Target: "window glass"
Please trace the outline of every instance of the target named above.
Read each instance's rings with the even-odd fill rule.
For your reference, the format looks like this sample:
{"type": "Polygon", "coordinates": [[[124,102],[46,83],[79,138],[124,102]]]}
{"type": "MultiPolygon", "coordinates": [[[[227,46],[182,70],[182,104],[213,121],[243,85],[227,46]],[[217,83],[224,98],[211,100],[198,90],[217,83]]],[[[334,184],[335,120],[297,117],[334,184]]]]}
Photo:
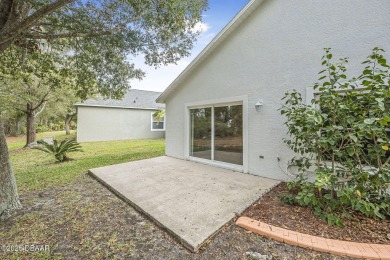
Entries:
{"type": "Polygon", "coordinates": [[[240,165],[243,165],[243,128],[242,105],[235,105],[231,106],[215,107],[214,110],[214,125],[215,135],[214,148],[214,160],[224,162],[240,165]]]}
{"type": "Polygon", "coordinates": [[[212,138],[211,130],[212,132],[211,125],[211,114],[212,108],[200,108],[198,109],[190,109],[190,117],[191,123],[190,132],[191,130],[190,137],[191,135],[190,154],[191,156],[211,160],[211,136],[212,138]]]}
{"type": "Polygon", "coordinates": [[[152,130],[164,130],[165,128],[165,117],[154,117],[152,113],[152,130]]]}
{"type": "Polygon", "coordinates": [[[239,165],[243,165],[243,106],[234,104],[235,105],[230,105],[214,107],[190,109],[190,156],[211,160],[229,163],[239,165]]]}

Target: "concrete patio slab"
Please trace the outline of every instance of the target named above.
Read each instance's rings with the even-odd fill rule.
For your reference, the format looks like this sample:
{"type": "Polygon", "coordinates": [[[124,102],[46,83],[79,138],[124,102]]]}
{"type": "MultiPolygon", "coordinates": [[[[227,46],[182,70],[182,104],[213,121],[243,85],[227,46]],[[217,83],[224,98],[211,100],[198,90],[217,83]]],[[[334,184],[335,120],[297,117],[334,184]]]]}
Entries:
{"type": "Polygon", "coordinates": [[[155,158],[98,168],[90,170],[90,173],[119,196],[167,230],[183,244],[192,251],[196,251],[225,224],[250,205],[269,189],[279,183],[278,181],[201,164],[164,156],[155,158]]]}

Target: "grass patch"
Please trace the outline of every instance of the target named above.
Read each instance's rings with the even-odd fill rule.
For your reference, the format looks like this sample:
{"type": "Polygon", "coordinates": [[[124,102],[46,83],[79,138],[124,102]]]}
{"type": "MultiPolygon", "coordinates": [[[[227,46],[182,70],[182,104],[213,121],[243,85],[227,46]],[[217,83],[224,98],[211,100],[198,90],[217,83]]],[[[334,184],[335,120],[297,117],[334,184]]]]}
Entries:
{"type": "MultiPolygon", "coordinates": [[[[88,169],[93,168],[159,156],[164,155],[165,145],[164,139],[153,139],[118,141],[81,143],[84,152],[76,152],[67,154],[74,160],[61,163],[57,162],[54,156],[29,148],[24,148],[25,137],[11,137],[7,139],[10,150],[11,162],[14,170],[20,193],[21,202],[24,207],[12,217],[4,222],[0,220],[0,241],[6,245],[49,245],[49,251],[26,252],[14,252],[0,251],[0,259],[104,259],[111,258],[128,259],[133,255],[135,247],[143,247],[146,239],[155,236],[153,224],[144,219],[126,203],[117,198],[107,189],[85,174],[88,169]]],[[[37,139],[53,136],[60,140],[68,138],[74,138],[75,134],[66,136],[63,132],[40,133],[37,139]]]]}
{"type": "MultiPolygon", "coordinates": [[[[39,140],[45,138],[53,137],[60,141],[65,139],[69,139],[76,138],[76,132],[72,130],[70,135],[66,135],[64,131],[54,131],[52,132],[45,132],[37,133],[37,140],[39,140]]],[[[26,136],[24,135],[22,136],[12,137],[8,137],[7,140],[8,147],[10,151],[14,151],[18,149],[20,149],[24,147],[26,143],[26,136]]]]}
{"type": "MultiPolygon", "coordinates": [[[[89,169],[98,167],[154,157],[163,155],[165,147],[163,139],[152,139],[100,142],[82,143],[83,152],[70,153],[69,157],[75,160],[60,163],[55,160],[55,158],[50,155],[37,150],[29,149],[21,149],[24,144],[23,138],[18,138],[9,139],[9,145],[11,156],[11,161],[16,177],[19,189],[21,192],[37,190],[44,190],[68,184],[80,177],[80,173],[85,172],[89,169]]],[[[54,136],[59,140],[67,138],[73,138],[74,134],[66,137],[63,132],[51,132],[49,133],[42,133],[38,135],[38,139],[43,137],[54,136]]]]}

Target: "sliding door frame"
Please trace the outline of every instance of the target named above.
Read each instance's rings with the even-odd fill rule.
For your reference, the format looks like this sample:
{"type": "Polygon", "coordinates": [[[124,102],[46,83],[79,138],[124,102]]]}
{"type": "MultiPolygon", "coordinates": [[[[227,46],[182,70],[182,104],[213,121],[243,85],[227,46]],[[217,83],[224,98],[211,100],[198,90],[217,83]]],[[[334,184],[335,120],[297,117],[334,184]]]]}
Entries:
{"type": "Polygon", "coordinates": [[[188,160],[211,165],[232,170],[248,173],[248,98],[245,94],[244,96],[238,96],[226,98],[217,99],[195,102],[185,103],[185,121],[184,134],[185,138],[184,153],[186,160],[188,160]],[[215,126],[214,125],[214,107],[228,106],[230,105],[242,105],[243,129],[243,165],[238,165],[224,162],[216,161],[214,159],[215,126]],[[212,133],[211,140],[211,160],[194,157],[190,156],[191,138],[191,122],[190,109],[203,108],[209,108],[212,107],[211,120],[211,129],[212,133]]]}

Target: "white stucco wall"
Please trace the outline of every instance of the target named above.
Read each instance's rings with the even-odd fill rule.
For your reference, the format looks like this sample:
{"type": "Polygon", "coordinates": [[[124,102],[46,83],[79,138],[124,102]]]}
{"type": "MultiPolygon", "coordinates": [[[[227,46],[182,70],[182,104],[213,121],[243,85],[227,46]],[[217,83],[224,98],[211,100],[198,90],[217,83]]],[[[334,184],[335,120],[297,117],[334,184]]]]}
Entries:
{"type": "Polygon", "coordinates": [[[78,106],[78,113],[77,136],[77,142],[101,141],[118,140],[156,138],[163,138],[165,134],[165,131],[151,131],[151,114],[156,110],[130,109],[99,107],[88,107],[78,106]]]}
{"type": "Polygon", "coordinates": [[[284,119],[278,110],[282,104],[281,99],[286,91],[295,88],[305,94],[305,89],[318,80],[318,72],[322,69],[320,59],[324,53],[323,48],[331,47],[335,58],[349,57],[348,74],[353,75],[360,73],[363,67],[360,63],[369,55],[373,47],[378,46],[390,52],[390,1],[384,0],[268,0],[262,4],[203,62],[196,68],[166,100],[166,154],[173,157],[185,159],[185,121],[185,104],[191,102],[246,95],[248,96],[248,113],[249,117],[248,136],[249,141],[248,152],[248,167],[249,173],[276,179],[285,179],[286,175],[283,171],[293,155],[282,141],[287,131],[283,124],[284,119]],[[255,105],[258,99],[264,99],[264,106],[261,112],[256,112],[255,105]],[[260,154],[265,159],[259,159],[260,154]],[[278,164],[278,157],[282,160],[278,164]]]}

